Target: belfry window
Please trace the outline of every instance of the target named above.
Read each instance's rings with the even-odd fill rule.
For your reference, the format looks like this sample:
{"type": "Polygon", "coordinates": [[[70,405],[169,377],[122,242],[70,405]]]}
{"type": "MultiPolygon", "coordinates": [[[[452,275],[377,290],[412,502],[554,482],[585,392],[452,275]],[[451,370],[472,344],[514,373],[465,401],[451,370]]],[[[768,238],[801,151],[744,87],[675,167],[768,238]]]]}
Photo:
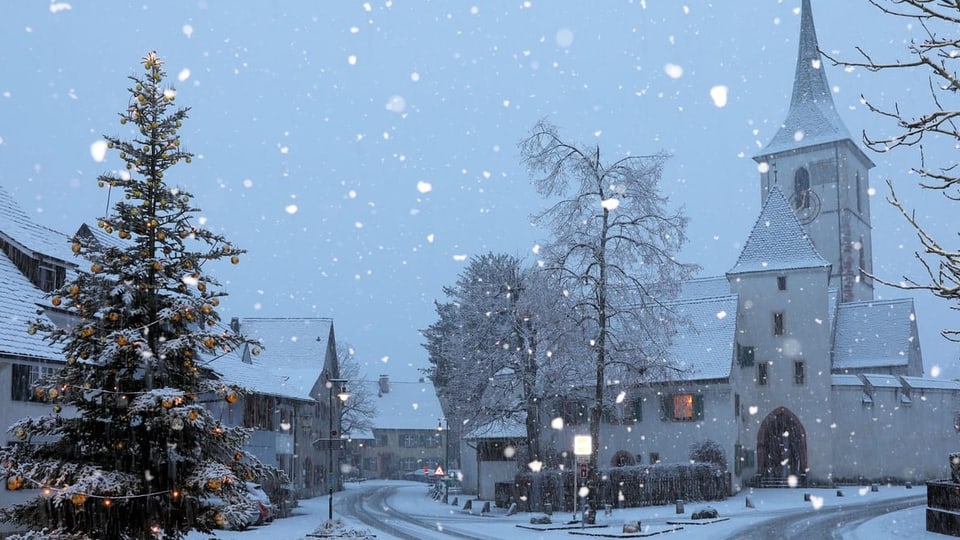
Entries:
{"type": "Polygon", "coordinates": [[[793,203],[795,210],[805,209],[810,206],[810,175],[806,168],[802,167],[795,172],[794,186],[793,203]]]}

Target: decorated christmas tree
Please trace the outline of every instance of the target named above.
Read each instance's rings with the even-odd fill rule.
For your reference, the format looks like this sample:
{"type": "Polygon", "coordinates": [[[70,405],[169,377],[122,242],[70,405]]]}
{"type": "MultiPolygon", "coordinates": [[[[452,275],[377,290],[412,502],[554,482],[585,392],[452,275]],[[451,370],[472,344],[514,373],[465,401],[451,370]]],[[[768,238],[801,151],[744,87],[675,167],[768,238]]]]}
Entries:
{"type": "Polygon", "coordinates": [[[110,215],[98,219],[99,230],[72,238],[72,249],[82,262],[75,277],[50,295],[51,305],[72,315],[73,324],[56,326],[42,317],[24,331],[43,333],[64,352],[65,367],[37,384],[34,398],[50,402],[50,414],[18,421],[9,430],[19,443],[0,450],[0,458],[8,489],[32,489],[37,496],[21,504],[0,510],[0,518],[31,530],[20,538],[70,539],[103,538],[118,539],[181,538],[192,529],[207,531],[256,505],[246,494],[246,480],[277,480],[280,473],[243,450],[250,431],[221,424],[207,405],[222,399],[234,404],[242,390],[217,380],[203,365],[212,358],[233,352],[246,341],[221,323],[216,309],[224,293],[208,272],[211,261],[227,259],[236,264],[243,252],[219,235],[197,225],[190,193],[167,184],[168,171],[181,162],[190,163],[191,154],[183,150],[178,132],[189,110],[175,107],[176,91],[166,85],[162,61],[153,51],[143,58],[144,75],[131,77],[129,106],[120,115],[120,124],[133,128],[128,139],[107,136],[108,147],[118,152],[127,170],[98,178],[107,197],[116,199],[110,215]]]}

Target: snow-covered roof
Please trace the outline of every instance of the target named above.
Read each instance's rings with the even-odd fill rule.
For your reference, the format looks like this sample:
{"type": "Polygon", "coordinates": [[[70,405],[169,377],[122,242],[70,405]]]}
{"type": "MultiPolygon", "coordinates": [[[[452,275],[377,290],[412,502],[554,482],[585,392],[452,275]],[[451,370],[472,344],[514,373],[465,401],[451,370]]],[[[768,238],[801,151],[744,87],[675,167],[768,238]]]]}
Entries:
{"type": "Polygon", "coordinates": [[[671,303],[670,307],[676,314],[680,322],[677,334],[673,337],[668,353],[668,361],[684,370],[679,376],[683,381],[723,379],[729,377],[734,354],[737,311],[737,295],[728,294],[721,297],[711,297],[694,300],[684,300],[671,303]]]}
{"type": "Polygon", "coordinates": [[[0,250],[0,355],[9,356],[18,356],[52,360],[63,360],[63,355],[58,347],[52,347],[39,332],[32,335],[27,332],[30,321],[34,320],[38,307],[46,302],[44,293],[34,286],[17,268],[4,253],[0,250]]]}
{"type": "Polygon", "coordinates": [[[850,135],[836,110],[820,53],[809,0],[803,0],[797,61],[790,107],[785,120],[773,138],[756,159],[761,161],[766,156],[804,147],[850,139],[850,135]]]}
{"type": "Polygon", "coordinates": [[[960,391],[960,381],[928,377],[922,377],[902,376],[901,378],[910,388],[919,389],[935,389],[956,391],[960,391]]]}
{"type": "Polygon", "coordinates": [[[75,257],[70,249],[69,236],[63,233],[40,225],[34,222],[18,204],[10,193],[0,186],[0,233],[29,252],[37,253],[69,263],[73,261],[75,257]]]}
{"type": "Polygon", "coordinates": [[[809,268],[827,267],[831,265],[822,257],[801,225],[779,187],[775,184],[770,190],[756,223],[753,228],[735,265],[729,272],[731,274],[809,268]]]}
{"type": "Polygon", "coordinates": [[[683,299],[699,299],[703,298],[729,295],[731,291],[730,283],[726,276],[712,276],[693,279],[682,282],[679,297],[683,299]]]}
{"type": "Polygon", "coordinates": [[[373,423],[374,428],[381,429],[414,429],[418,430],[427,429],[435,430],[444,415],[434,387],[429,381],[421,381],[411,382],[390,380],[387,384],[389,388],[387,392],[380,392],[381,384],[378,380],[371,383],[377,413],[373,423]]]}
{"type": "Polygon", "coordinates": [[[903,385],[899,378],[895,375],[881,374],[864,374],[863,377],[865,381],[875,388],[901,388],[903,385]]]}
{"type": "Polygon", "coordinates": [[[834,354],[833,369],[861,369],[896,366],[905,366],[909,364],[911,351],[918,339],[916,329],[913,303],[912,299],[894,299],[844,303],[838,304],[834,354]]]}
{"type": "Polygon", "coordinates": [[[859,376],[851,374],[833,374],[831,377],[831,382],[832,386],[839,386],[862,387],[863,383],[859,376]]]}
{"type": "Polygon", "coordinates": [[[246,318],[239,320],[239,331],[245,338],[258,341],[261,345],[258,355],[251,350],[244,349],[214,360],[209,364],[223,379],[260,393],[313,401],[311,393],[318,380],[323,377],[328,345],[332,335],[333,320],[326,318],[246,318]]]}
{"type": "Polygon", "coordinates": [[[468,429],[463,436],[465,440],[488,439],[511,439],[526,438],[527,434],[525,423],[525,415],[520,414],[519,417],[497,418],[476,427],[472,429],[468,429]]]}

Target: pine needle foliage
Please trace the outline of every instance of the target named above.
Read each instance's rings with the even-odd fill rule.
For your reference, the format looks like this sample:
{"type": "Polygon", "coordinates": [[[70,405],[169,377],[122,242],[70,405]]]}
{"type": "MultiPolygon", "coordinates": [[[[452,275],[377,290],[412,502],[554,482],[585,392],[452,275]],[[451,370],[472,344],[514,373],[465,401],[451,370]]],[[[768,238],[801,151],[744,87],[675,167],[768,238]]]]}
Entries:
{"type": "Polygon", "coordinates": [[[34,398],[50,402],[51,412],[41,417],[20,419],[9,430],[19,443],[0,449],[0,459],[9,489],[32,489],[34,498],[1,511],[0,518],[30,530],[23,538],[72,539],[103,538],[119,539],[182,538],[192,529],[208,531],[255,505],[246,495],[246,480],[286,479],[243,449],[250,430],[224,424],[212,414],[213,404],[235,404],[243,390],[218,382],[204,362],[252,344],[220,323],[217,307],[225,294],[207,270],[211,262],[226,258],[236,264],[244,251],[198,224],[189,192],[167,184],[167,174],[178,164],[191,162],[191,154],[182,148],[179,131],[190,109],[176,106],[176,90],[166,85],[162,59],[153,51],[142,59],[143,74],[131,77],[129,104],[119,115],[120,124],[131,128],[129,138],[105,136],[109,148],[119,153],[127,170],[99,176],[99,184],[115,202],[109,215],[98,219],[98,229],[74,236],[71,249],[82,261],[75,276],[50,295],[51,304],[71,316],[71,324],[56,325],[40,316],[26,331],[40,332],[64,353],[65,367],[37,384],[34,398]]]}

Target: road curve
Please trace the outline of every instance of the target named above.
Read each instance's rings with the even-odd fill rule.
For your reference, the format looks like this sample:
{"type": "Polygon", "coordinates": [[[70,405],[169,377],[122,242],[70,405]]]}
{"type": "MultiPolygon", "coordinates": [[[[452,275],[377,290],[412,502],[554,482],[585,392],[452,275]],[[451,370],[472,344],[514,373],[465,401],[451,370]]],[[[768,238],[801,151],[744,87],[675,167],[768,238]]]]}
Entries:
{"type": "Polygon", "coordinates": [[[503,540],[498,537],[479,534],[468,525],[466,529],[457,527],[456,522],[461,521],[466,525],[485,518],[451,516],[449,519],[426,515],[421,516],[399,513],[390,507],[389,500],[402,486],[386,486],[380,485],[349,491],[346,496],[340,499],[341,512],[354,518],[376,531],[403,540],[419,540],[456,538],[466,540],[503,540]]]}
{"type": "Polygon", "coordinates": [[[914,495],[912,496],[858,504],[844,505],[817,510],[806,510],[790,512],[761,522],[749,527],[731,533],[727,538],[742,540],[766,540],[772,538],[778,538],[786,540],[818,540],[843,538],[844,533],[850,532],[855,526],[865,521],[887,513],[925,504],[926,495],[914,495]]]}

